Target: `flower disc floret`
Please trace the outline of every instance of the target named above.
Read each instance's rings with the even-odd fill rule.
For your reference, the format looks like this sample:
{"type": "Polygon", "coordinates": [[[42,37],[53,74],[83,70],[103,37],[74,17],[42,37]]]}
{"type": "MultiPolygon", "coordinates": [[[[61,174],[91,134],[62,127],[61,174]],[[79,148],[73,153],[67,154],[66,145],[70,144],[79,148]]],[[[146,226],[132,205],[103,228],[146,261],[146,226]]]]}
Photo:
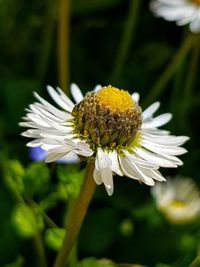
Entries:
{"type": "Polygon", "coordinates": [[[104,87],[97,92],[88,93],[85,97],[80,103],[75,106],[72,112],[74,119],[74,124],[75,132],[81,139],[85,140],[94,149],[100,146],[110,149],[116,148],[120,149],[127,146],[132,142],[136,134],[141,126],[142,121],[141,114],[141,110],[139,106],[135,103],[131,97],[128,92],[109,86],[108,87],[104,87]]]}
{"type": "Polygon", "coordinates": [[[99,104],[104,107],[109,109],[114,112],[117,111],[121,111],[125,112],[133,109],[135,104],[132,98],[128,92],[124,90],[121,90],[110,85],[104,87],[96,93],[99,104]]]}

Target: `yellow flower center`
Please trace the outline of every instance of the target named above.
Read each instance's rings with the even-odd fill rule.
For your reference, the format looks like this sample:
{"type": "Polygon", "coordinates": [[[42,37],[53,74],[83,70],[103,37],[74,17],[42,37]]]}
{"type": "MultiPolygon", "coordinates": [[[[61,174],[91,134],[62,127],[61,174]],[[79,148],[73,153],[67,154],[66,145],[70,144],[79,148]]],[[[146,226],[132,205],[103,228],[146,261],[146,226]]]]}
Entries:
{"type": "Polygon", "coordinates": [[[113,112],[118,110],[123,112],[132,109],[134,106],[134,102],[132,98],[128,92],[123,90],[118,89],[110,85],[104,87],[100,90],[97,93],[97,99],[101,105],[106,107],[113,111],[113,112]]]}
{"type": "Polygon", "coordinates": [[[200,0],[192,0],[192,2],[196,3],[196,4],[200,5],[200,0]]]}
{"type": "Polygon", "coordinates": [[[87,93],[83,100],[76,105],[75,106],[72,112],[74,123],[74,133],[78,135],[78,137],[86,141],[94,150],[101,146],[108,149],[119,149],[126,147],[133,142],[133,144],[136,137],[136,143],[138,142],[137,135],[142,123],[141,109],[128,92],[123,90],[118,89],[109,85],[101,88],[99,91],[87,93]]]}
{"type": "Polygon", "coordinates": [[[178,200],[172,200],[170,204],[170,207],[175,208],[179,208],[177,209],[181,208],[179,209],[184,208],[186,207],[186,203],[182,201],[178,200]]]}

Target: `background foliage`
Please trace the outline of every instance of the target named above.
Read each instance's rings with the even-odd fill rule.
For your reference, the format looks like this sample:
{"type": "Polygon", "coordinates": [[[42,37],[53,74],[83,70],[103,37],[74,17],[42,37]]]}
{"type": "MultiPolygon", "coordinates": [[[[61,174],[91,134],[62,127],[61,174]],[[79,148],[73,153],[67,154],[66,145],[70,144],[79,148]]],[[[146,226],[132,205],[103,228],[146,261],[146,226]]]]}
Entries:
{"type": "MultiPolygon", "coordinates": [[[[56,86],[61,84],[57,56],[59,52],[58,35],[59,30],[58,26],[59,14],[57,10],[60,2],[52,0],[46,1],[0,0],[0,158],[0,232],[0,267],[38,266],[37,260],[41,255],[38,249],[41,245],[43,236],[49,266],[51,266],[64,234],[64,223],[66,219],[66,202],[69,207],[78,194],[84,172],[84,164],[64,166],[48,165],[41,163],[31,163],[25,144],[26,140],[20,136],[19,122],[24,113],[24,108],[33,101],[33,90],[48,98],[45,88],[46,84],[56,86]]],[[[154,17],[149,10],[149,1],[135,0],[71,0],[69,45],[69,56],[70,82],[76,82],[85,93],[99,83],[105,85],[111,84],[117,87],[126,89],[131,93],[137,90],[141,96],[141,104],[143,108],[156,99],[162,102],[161,111],[169,111],[173,113],[173,120],[166,128],[178,135],[189,135],[191,139],[186,145],[189,153],[183,156],[184,166],[174,170],[161,170],[166,176],[180,174],[191,177],[199,184],[200,133],[199,120],[200,93],[198,89],[200,85],[199,64],[199,36],[195,35],[190,51],[185,50],[174,59],[174,55],[184,43],[189,33],[187,29],[154,17]],[[159,79],[172,60],[175,64],[173,75],[162,80],[159,86],[159,79]],[[153,93],[156,86],[160,88],[153,93]]],[[[115,194],[111,197],[107,196],[103,186],[98,187],[83,226],[76,248],[80,263],[73,254],[70,261],[71,266],[84,267],[118,266],[113,262],[121,263],[119,266],[136,266],[122,263],[139,264],[151,267],[187,267],[198,254],[200,233],[198,221],[191,225],[179,226],[170,225],[157,210],[148,187],[128,179],[115,177],[115,194]]]]}

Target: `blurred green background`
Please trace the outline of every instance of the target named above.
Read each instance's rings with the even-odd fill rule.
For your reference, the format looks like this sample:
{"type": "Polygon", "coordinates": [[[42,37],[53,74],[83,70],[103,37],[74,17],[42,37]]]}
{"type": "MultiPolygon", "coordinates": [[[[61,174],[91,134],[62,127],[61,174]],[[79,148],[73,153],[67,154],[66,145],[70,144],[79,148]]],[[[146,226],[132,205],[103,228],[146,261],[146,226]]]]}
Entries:
{"type": "MultiPolygon", "coordinates": [[[[157,99],[162,103],[160,111],[173,113],[173,120],[165,128],[177,135],[189,135],[191,140],[185,146],[190,152],[180,158],[184,161],[184,166],[170,170],[162,170],[162,174],[172,176],[178,174],[191,177],[200,185],[199,167],[200,161],[200,129],[199,110],[200,102],[199,35],[191,36],[187,29],[154,17],[149,9],[149,0],[75,0],[71,1],[39,0],[28,1],[20,0],[0,0],[0,169],[1,173],[0,190],[0,267],[37,266],[31,229],[24,222],[30,212],[21,207],[22,203],[19,196],[23,190],[23,197],[30,206],[34,206],[33,202],[45,205],[47,213],[61,228],[66,207],[66,203],[75,192],[61,186],[79,181],[73,166],[57,166],[52,172],[52,167],[41,163],[31,163],[25,144],[26,140],[20,136],[21,130],[17,124],[25,113],[24,109],[30,103],[34,102],[33,90],[48,99],[45,87],[48,84],[61,87],[68,93],[68,83],[76,82],[84,93],[93,89],[96,84],[106,85],[111,84],[116,87],[125,89],[132,93],[136,91],[140,93],[142,109],[157,99]],[[62,174],[71,173],[72,178],[56,178],[56,173],[62,174]],[[17,223],[13,221],[13,212],[19,214],[17,223]],[[53,180],[49,180],[53,172],[53,180]]],[[[115,262],[137,264],[153,267],[186,267],[191,263],[198,253],[200,238],[199,222],[183,226],[170,225],[157,210],[148,187],[126,178],[115,177],[115,191],[113,197],[108,197],[103,186],[98,187],[81,231],[77,247],[79,259],[90,257],[111,259],[115,262]]],[[[47,241],[45,246],[49,265],[50,267],[56,254],[55,241],[47,241]]],[[[43,220],[38,217],[36,210],[37,230],[42,231],[42,235],[49,239],[43,220]]],[[[93,258],[79,266],[96,266],[93,258]]],[[[83,165],[77,166],[82,173],[83,165]]]]}

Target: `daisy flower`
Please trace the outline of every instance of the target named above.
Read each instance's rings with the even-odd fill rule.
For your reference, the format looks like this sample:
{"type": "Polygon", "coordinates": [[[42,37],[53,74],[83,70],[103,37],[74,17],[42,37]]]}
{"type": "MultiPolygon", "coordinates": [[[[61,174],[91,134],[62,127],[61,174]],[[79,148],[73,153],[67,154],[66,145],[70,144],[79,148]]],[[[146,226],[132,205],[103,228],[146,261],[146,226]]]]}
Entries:
{"type": "Polygon", "coordinates": [[[113,194],[113,173],[122,176],[126,176],[144,183],[150,186],[154,186],[154,180],[161,181],[166,181],[159,171],[159,167],[169,167],[173,168],[183,164],[181,160],[175,157],[186,152],[185,148],[179,147],[189,138],[184,136],[172,136],[168,131],[157,129],[161,126],[165,124],[171,119],[172,115],[168,113],[153,118],[153,115],[160,106],[160,102],[155,102],[142,112],[138,103],[139,99],[139,94],[135,93],[131,95],[126,91],[110,86],[96,86],[94,91],[86,93],[85,98],[76,84],[71,84],[71,91],[75,104],[66,96],[60,88],[54,89],[50,86],[47,87],[48,92],[59,108],[54,106],[35,93],[34,94],[38,101],[31,105],[26,109],[27,113],[20,125],[29,129],[21,135],[35,139],[26,145],[32,147],[36,147],[40,146],[47,154],[45,161],[52,162],[57,160],[72,152],[78,155],[81,159],[94,160],[95,166],[93,175],[95,182],[99,185],[103,183],[109,195],[113,194]]]}
{"type": "Polygon", "coordinates": [[[195,219],[200,215],[200,192],[197,186],[192,179],[188,178],[181,177],[177,177],[173,179],[168,179],[167,183],[163,184],[157,184],[153,187],[151,191],[154,198],[155,198],[156,204],[158,208],[172,224],[182,224],[191,222],[195,219]]]}
{"type": "Polygon", "coordinates": [[[196,33],[200,32],[200,0],[153,0],[150,4],[150,8],[156,16],[162,17],[166,20],[171,21],[175,21],[178,26],[189,24],[189,29],[190,27],[191,32],[196,33]]]}

